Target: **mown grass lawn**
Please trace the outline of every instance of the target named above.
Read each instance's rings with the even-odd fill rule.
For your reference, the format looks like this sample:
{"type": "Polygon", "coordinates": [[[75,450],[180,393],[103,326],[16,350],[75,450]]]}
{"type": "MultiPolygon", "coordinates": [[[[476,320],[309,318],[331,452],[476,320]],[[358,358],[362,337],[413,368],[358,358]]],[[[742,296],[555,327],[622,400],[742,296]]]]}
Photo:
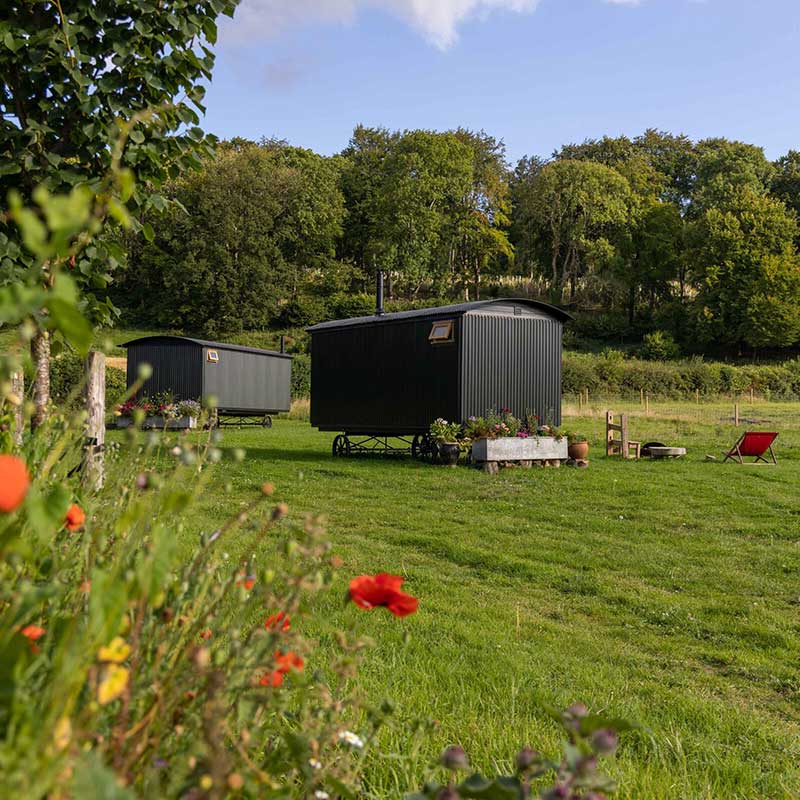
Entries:
{"type": "MultiPolygon", "coordinates": [[[[590,434],[592,448],[590,469],[507,470],[495,477],[464,467],[449,469],[400,460],[334,460],[329,453],[331,438],[304,423],[278,419],[273,429],[226,430],[223,447],[248,449],[242,464],[225,458],[203,500],[197,528],[210,529],[251,497],[265,479],[272,481],[295,516],[310,511],[325,515],[335,551],[345,560],[336,590],[315,601],[305,625],[317,640],[321,665],[333,630],[342,627],[375,639],[359,679],[370,700],[395,699],[399,721],[436,718],[438,732],[416,753],[403,729],[385,732],[384,747],[401,757],[376,759],[368,777],[371,797],[396,797],[420,779],[443,746],[457,741],[467,749],[475,766],[489,770],[507,764],[522,743],[556,753],[562,737],[543,709],[582,700],[594,710],[633,721],[643,728],[626,736],[612,770],[623,798],[798,798],[800,787],[800,407],[772,404],[741,412],[771,419],[754,427],[779,429],[778,467],[745,467],[703,461],[734,442],[741,430],[721,420],[731,408],[685,405],[632,422],[635,437],[687,445],[690,456],[677,462],[626,462],[601,456],[604,431],[601,415],[565,421],[590,434]],[[341,602],[351,575],[385,570],[402,574],[421,602],[418,615],[399,621],[382,612],[364,613],[341,602]]],[[[226,544],[233,560],[257,552],[261,565],[281,557],[279,548],[242,533],[226,544]]]]}

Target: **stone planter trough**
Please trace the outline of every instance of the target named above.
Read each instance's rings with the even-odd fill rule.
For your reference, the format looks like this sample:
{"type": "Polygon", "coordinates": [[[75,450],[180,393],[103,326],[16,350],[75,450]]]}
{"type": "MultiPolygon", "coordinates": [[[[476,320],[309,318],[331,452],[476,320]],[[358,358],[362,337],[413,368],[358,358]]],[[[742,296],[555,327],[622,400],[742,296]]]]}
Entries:
{"type": "MultiPolygon", "coordinates": [[[[197,418],[186,416],[174,419],[166,419],[161,416],[150,416],[145,418],[142,429],[176,429],[180,430],[189,429],[196,429],[198,424],[197,418]]],[[[116,428],[126,428],[131,427],[134,423],[132,418],[128,417],[119,417],[116,422],[116,428]]]]}
{"type": "Polygon", "coordinates": [[[557,439],[553,437],[533,436],[528,438],[506,437],[494,439],[478,439],[472,443],[472,458],[474,462],[552,461],[566,461],[568,457],[568,442],[566,438],[557,439]]]}

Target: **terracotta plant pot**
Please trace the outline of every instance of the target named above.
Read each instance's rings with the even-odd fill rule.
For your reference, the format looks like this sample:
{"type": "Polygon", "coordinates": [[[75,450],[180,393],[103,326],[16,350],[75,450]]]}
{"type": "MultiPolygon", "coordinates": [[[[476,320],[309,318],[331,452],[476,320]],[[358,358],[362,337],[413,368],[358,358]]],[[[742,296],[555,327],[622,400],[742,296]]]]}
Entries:
{"type": "Polygon", "coordinates": [[[438,448],[440,460],[443,465],[454,466],[457,464],[460,457],[461,450],[458,443],[439,443],[438,448]]]}
{"type": "Polygon", "coordinates": [[[569,445],[568,450],[569,458],[576,461],[585,460],[587,459],[589,451],[589,442],[577,442],[569,445]]]}

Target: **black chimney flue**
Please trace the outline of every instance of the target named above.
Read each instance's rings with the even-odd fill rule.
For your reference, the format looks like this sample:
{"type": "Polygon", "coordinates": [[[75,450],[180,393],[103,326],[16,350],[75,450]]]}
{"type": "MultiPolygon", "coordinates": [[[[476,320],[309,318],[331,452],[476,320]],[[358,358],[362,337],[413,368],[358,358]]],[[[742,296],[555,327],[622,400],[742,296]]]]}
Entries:
{"type": "Polygon", "coordinates": [[[280,353],[284,354],[286,352],[285,347],[285,335],[282,334],[280,337],[280,353]]]}
{"type": "Polygon", "coordinates": [[[385,314],[384,307],[384,274],[382,270],[378,270],[376,277],[376,316],[382,316],[385,314]]]}

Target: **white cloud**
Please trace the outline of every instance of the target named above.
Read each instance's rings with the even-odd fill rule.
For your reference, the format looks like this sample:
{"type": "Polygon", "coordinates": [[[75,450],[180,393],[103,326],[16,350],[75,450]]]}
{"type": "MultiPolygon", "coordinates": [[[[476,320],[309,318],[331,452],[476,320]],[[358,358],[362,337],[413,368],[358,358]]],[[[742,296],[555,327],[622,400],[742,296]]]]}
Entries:
{"type": "Polygon", "coordinates": [[[225,32],[226,38],[239,41],[255,40],[276,34],[289,25],[311,22],[329,22],[345,24],[354,20],[359,10],[373,8],[382,9],[395,15],[418,30],[437,47],[445,49],[455,42],[459,25],[470,18],[484,16],[492,11],[533,12],[540,0],[243,0],[236,14],[234,22],[225,32]]]}

